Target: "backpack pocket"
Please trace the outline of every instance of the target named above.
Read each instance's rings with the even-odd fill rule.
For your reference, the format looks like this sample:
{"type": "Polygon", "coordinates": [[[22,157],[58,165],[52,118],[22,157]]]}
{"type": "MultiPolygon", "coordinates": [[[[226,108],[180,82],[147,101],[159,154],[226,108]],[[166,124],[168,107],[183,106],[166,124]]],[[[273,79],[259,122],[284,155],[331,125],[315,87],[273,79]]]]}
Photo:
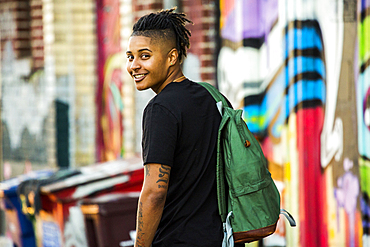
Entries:
{"type": "Polygon", "coordinates": [[[268,186],[272,181],[270,173],[265,167],[264,163],[260,160],[256,160],[252,161],[243,161],[246,163],[243,165],[235,166],[230,169],[234,169],[233,174],[227,174],[228,183],[230,187],[230,191],[233,197],[238,197],[247,194],[252,193],[258,190],[260,190],[268,186]],[[233,176],[234,173],[238,176],[233,176]]]}
{"type": "Polygon", "coordinates": [[[280,198],[279,193],[270,175],[258,183],[250,186],[244,190],[237,191],[232,193],[230,189],[229,201],[230,205],[229,209],[233,211],[233,217],[231,221],[234,233],[251,231],[269,226],[275,225],[279,218],[280,210],[280,198]]]}

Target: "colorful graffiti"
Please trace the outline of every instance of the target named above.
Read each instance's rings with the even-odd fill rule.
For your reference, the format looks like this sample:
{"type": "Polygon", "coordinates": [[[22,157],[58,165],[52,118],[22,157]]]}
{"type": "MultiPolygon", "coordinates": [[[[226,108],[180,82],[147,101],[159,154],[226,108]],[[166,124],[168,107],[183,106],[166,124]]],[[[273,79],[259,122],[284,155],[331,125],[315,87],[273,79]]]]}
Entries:
{"type": "MultiPolygon", "coordinates": [[[[29,8],[29,3],[24,3],[5,1],[0,2],[0,60],[1,110],[1,124],[2,132],[1,141],[2,155],[6,177],[16,176],[29,171],[33,168],[39,169],[48,165],[51,165],[48,144],[54,143],[54,139],[46,129],[48,122],[52,121],[53,117],[52,110],[54,106],[55,92],[55,88],[52,82],[48,80],[43,66],[43,53],[38,52],[38,61],[36,62],[32,54],[36,49],[42,47],[43,43],[38,43],[33,48],[31,45],[31,29],[36,26],[30,24],[31,20],[29,14],[23,16],[21,19],[17,17],[19,13],[27,13],[32,12],[34,18],[39,18],[40,12],[36,13],[29,8]]],[[[40,4],[33,5],[38,8],[40,4]]]]}
{"type": "MultiPolygon", "coordinates": [[[[361,132],[364,144],[359,145],[360,159],[358,163],[358,151],[352,147],[357,142],[353,137],[356,122],[352,115],[357,99],[357,109],[361,105],[365,109],[358,111],[358,121],[362,120],[364,126],[357,131],[369,131],[367,123],[369,107],[367,92],[369,85],[361,84],[361,77],[366,76],[363,69],[358,77],[357,91],[363,90],[355,96],[354,84],[355,78],[352,67],[356,58],[354,50],[356,35],[351,35],[357,24],[355,17],[344,26],[344,9],[356,9],[356,2],[324,0],[319,4],[314,1],[272,0],[220,0],[220,30],[222,46],[218,55],[217,79],[219,88],[230,100],[234,106],[244,110],[244,118],[250,129],[260,141],[269,162],[269,168],[274,179],[282,185],[283,206],[291,211],[299,223],[296,229],[287,228],[279,237],[264,242],[265,246],[284,246],[280,238],[285,237],[287,246],[362,246],[368,228],[368,195],[364,190],[368,175],[368,163],[362,165],[369,156],[365,153],[361,154],[362,149],[369,151],[370,136],[366,136],[361,132]]],[[[364,13],[360,25],[364,37],[358,36],[368,43],[370,31],[364,31],[367,22],[364,13]]],[[[367,59],[362,59],[362,65],[368,63],[370,52],[363,52],[370,47],[360,41],[359,48],[367,59]]]]}
{"type": "Polygon", "coordinates": [[[88,246],[86,236],[86,228],[84,222],[84,216],[79,206],[69,207],[69,215],[68,220],[65,224],[64,231],[64,242],[65,240],[64,246],[67,247],[86,247],[88,246]]]}
{"type": "MultiPolygon", "coordinates": [[[[354,247],[356,242],[355,237],[355,220],[356,214],[357,198],[359,195],[359,181],[358,177],[353,174],[350,170],[353,166],[353,162],[346,158],[343,163],[344,169],[346,172],[343,176],[339,177],[337,181],[337,186],[338,188],[334,190],[335,197],[339,208],[344,208],[346,213],[349,220],[349,232],[350,236],[349,241],[351,247],[354,247]]],[[[337,213],[338,214],[337,218],[339,219],[339,209],[337,213]]]]}
{"type": "Polygon", "coordinates": [[[15,55],[12,43],[9,41],[5,43],[4,51],[2,55],[2,65],[1,69],[2,79],[2,105],[2,122],[4,129],[3,147],[5,160],[26,160],[43,164],[47,163],[47,147],[46,142],[47,136],[44,130],[46,120],[50,115],[50,111],[54,98],[55,92],[50,84],[45,78],[44,71],[41,70],[31,73],[31,60],[27,59],[17,59],[15,55]]]}
{"type": "Polygon", "coordinates": [[[121,54],[120,37],[120,29],[119,0],[102,0],[98,2],[98,34],[99,54],[98,69],[99,80],[97,92],[98,122],[97,148],[98,160],[103,161],[113,160],[123,156],[123,111],[122,90],[123,84],[121,76],[122,70],[123,58],[121,54]]]}
{"type": "Polygon", "coordinates": [[[359,166],[361,181],[361,194],[362,192],[361,204],[363,235],[363,242],[364,246],[370,246],[370,183],[368,182],[370,178],[370,119],[370,1],[362,0],[359,4],[358,37],[358,66],[357,93],[357,111],[358,133],[359,166]]]}

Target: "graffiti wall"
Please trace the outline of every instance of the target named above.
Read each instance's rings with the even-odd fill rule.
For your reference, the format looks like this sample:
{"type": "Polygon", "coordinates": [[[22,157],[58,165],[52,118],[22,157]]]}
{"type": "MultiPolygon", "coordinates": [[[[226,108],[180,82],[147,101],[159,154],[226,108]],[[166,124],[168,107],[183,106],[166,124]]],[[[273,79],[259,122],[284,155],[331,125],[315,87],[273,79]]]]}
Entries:
{"type": "Polygon", "coordinates": [[[290,228],[281,220],[278,227],[279,231],[264,241],[264,246],[369,246],[369,155],[370,151],[369,68],[370,47],[369,12],[370,1],[325,0],[321,1],[287,0],[220,0],[220,36],[221,48],[218,55],[217,79],[219,88],[232,102],[233,106],[244,110],[244,118],[250,129],[261,143],[268,160],[269,169],[281,192],[282,198],[282,206],[293,214],[298,223],[297,228],[290,228]]]}
{"type": "Polygon", "coordinates": [[[98,116],[97,143],[98,155],[97,160],[102,161],[114,160],[123,156],[123,112],[122,89],[123,85],[122,78],[122,69],[123,59],[121,49],[119,4],[119,0],[99,0],[97,3],[97,13],[98,19],[97,23],[98,31],[98,45],[99,49],[98,66],[98,78],[97,98],[98,116]]]}
{"type": "Polygon", "coordinates": [[[96,79],[96,31],[95,4],[92,0],[81,3],[71,0],[61,1],[7,0],[0,3],[0,73],[1,97],[2,143],[5,178],[18,175],[31,169],[51,168],[56,166],[63,167],[73,167],[91,164],[95,162],[95,123],[96,119],[94,102],[96,79]]]}
{"type": "Polygon", "coordinates": [[[45,76],[43,68],[44,58],[42,50],[43,44],[37,31],[42,31],[42,23],[36,23],[30,17],[31,13],[37,20],[40,16],[41,4],[33,3],[32,9],[29,2],[19,1],[3,1],[0,4],[0,65],[1,82],[0,82],[2,94],[1,122],[2,132],[1,146],[3,151],[4,166],[6,170],[5,174],[5,178],[29,171],[32,167],[36,168],[45,167],[49,159],[48,145],[54,142],[53,138],[47,130],[50,122],[54,116],[51,111],[54,107],[53,100],[54,95],[52,86],[45,76]]]}
{"type": "Polygon", "coordinates": [[[358,55],[358,63],[355,68],[356,72],[356,95],[358,136],[358,145],[359,157],[358,157],[361,185],[361,199],[360,206],[362,213],[362,226],[364,234],[363,239],[364,246],[370,246],[370,165],[370,88],[370,1],[363,0],[359,3],[358,10],[359,13],[358,18],[358,52],[355,54],[358,55]]]}

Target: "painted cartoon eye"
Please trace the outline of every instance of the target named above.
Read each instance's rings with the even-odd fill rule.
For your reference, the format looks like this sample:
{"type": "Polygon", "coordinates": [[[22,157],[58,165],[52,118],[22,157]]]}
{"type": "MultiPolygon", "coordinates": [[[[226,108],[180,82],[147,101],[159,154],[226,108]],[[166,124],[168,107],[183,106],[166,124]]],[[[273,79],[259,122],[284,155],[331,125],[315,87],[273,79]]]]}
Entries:
{"type": "Polygon", "coordinates": [[[365,96],[363,103],[363,117],[365,125],[367,126],[370,131],[370,88],[369,88],[365,96]]]}

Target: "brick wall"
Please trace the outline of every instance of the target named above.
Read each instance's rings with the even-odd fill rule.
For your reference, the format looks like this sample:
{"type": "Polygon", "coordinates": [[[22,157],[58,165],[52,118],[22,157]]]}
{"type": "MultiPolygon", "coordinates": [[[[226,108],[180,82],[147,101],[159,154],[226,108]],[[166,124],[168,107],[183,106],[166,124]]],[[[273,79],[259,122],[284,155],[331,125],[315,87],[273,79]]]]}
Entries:
{"type": "Polygon", "coordinates": [[[19,58],[27,57],[31,54],[30,37],[30,5],[28,0],[10,1],[12,0],[0,0],[0,9],[1,21],[2,25],[0,25],[1,35],[1,43],[2,53],[4,50],[4,42],[8,40],[12,40],[12,43],[16,57],[19,58]]]}
{"type": "Polygon", "coordinates": [[[29,24],[30,22],[30,35],[31,54],[33,62],[33,66],[34,70],[40,69],[44,67],[44,54],[43,31],[43,19],[42,14],[43,16],[42,7],[42,0],[31,0],[30,3],[30,14],[31,18],[29,24]]]}
{"type": "MultiPolygon", "coordinates": [[[[53,88],[49,91],[53,92],[54,99],[67,105],[68,107],[68,121],[69,125],[68,136],[68,145],[69,165],[73,167],[78,166],[88,165],[95,162],[95,104],[96,66],[96,35],[95,12],[95,1],[91,0],[83,0],[79,1],[67,0],[44,0],[43,5],[45,56],[45,73],[53,88]]],[[[51,156],[54,157],[58,154],[56,149],[51,156]]],[[[57,139],[54,146],[59,144],[57,139]]],[[[53,125],[55,129],[56,124],[54,120],[53,125]]]]}
{"type": "Polygon", "coordinates": [[[13,176],[30,168],[37,169],[55,165],[55,156],[53,150],[55,146],[54,137],[55,133],[53,124],[54,118],[54,109],[52,88],[46,79],[43,68],[43,36],[42,31],[43,23],[41,1],[16,1],[4,0],[0,2],[1,61],[1,68],[2,106],[1,110],[2,134],[3,161],[14,169],[13,176]]]}
{"type": "Polygon", "coordinates": [[[74,55],[75,75],[75,102],[76,108],[74,121],[76,122],[76,165],[86,165],[95,162],[95,123],[96,119],[95,114],[95,87],[97,82],[96,71],[97,52],[96,35],[95,4],[95,0],[81,0],[79,1],[72,1],[73,26],[73,45],[72,50],[74,55]]]}
{"type": "Polygon", "coordinates": [[[144,2],[145,1],[137,0],[132,0],[133,14],[134,22],[136,22],[140,17],[149,13],[152,12],[160,10],[163,8],[163,0],[148,0],[144,2]]]}
{"type": "Polygon", "coordinates": [[[191,48],[187,52],[197,56],[199,60],[199,67],[200,77],[202,81],[205,81],[215,85],[216,73],[215,65],[216,39],[215,24],[216,20],[215,13],[215,2],[211,0],[183,0],[182,3],[182,9],[184,13],[186,13],[189,19],[193,21],[194,25],[189,25],[188,27],[191,31],[192,35],[190,40],[191,44],[191,48]]]}

